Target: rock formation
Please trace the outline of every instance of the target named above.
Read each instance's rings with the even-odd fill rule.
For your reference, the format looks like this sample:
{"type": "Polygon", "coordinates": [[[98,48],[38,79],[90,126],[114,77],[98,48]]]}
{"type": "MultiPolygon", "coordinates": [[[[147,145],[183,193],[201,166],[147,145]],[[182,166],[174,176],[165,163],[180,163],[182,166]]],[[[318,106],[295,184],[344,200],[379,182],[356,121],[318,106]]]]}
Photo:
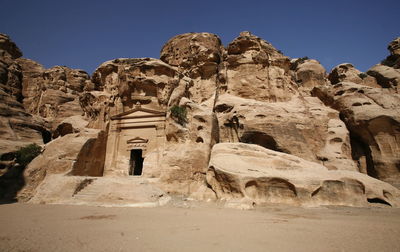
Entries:
{"type": "Polygon", "coordinates": [[[20,147],[33,143],[41,144],[48,139],[46,139],[48,134],[46,122],[39,117],[31,114],[25,110],[22,104],[23,98],[23,75],[21,66],[17,63],[17,58],[22,56],[21,52],[15,44],[9,37],[3,34],[0,34],[0,144],[0,154],[11,152],[16,150],[20,147]]]}
{"type": "Polygon", "coordinates": [[[11,146],[22,146],[29,142],[46,143],[43,153],[30,163],[24,172],[26,185],[18,194],[19,199],[39,203],[100,204],[141,204],[160,205],[169,200],[169,195],[176,194],[199,200],[223,200],[228,206],[249,208],[268,203],[280,203],[310,206],[325,205],[369,206],[378,203],[395,207],[400,206],[400,153],[399,38],[390,43],[388,49],[392,55],[363,74],[348,63],[338,65],[327,75],[324,68],[318,61],[306,58],[290,59],[266,41],[248,32],[243,32],[225,48],[216,34],[204,33],[188,33],[172,37],[161,50],[160,59],[144,58],[131,59],[123,58],[107,61],[100,65],[91,77],[83,71],[58,66],[48,69],[31,60],[19,58],[21,53],[5,34],[0,39],[0,74],[2,103],[1,140],[11,146]],[[16,121],[25,123],[20,134],[17,126],[9,126],[16,121]],[[133,185],[136,193],[124,192],[133,185]],[[33,129],[35,134],[25,128],[33,129]]]}
{"type": "Polygon", "coordinates": [[[254,145],[239,143],[222,143],[214,146],[207,173],[207,181],[219,198],[226,200],[237,200],[236,204],[247,204],[284,203],[298,205],[309,205],[314,206],[324,204],[359,206],[366,206],[371,202],[379,202],[393,206],[400,206],[399,190],[385,183],[360,173],[345,171],[330,171],[323,166],[294,156],[274,151],[254,145]]]}
{"type": "Polygon", "coordinates": [[[18,59],[17,63],[21,66],[23,78],[22,83],[23,87],[22,91],[23,99],[23,104],[26,111],[34,115],[38,115],[51,123],[50,128],[53,132],[61,121],[69,117],[82,114],[82,110],[79,103],[79,95],[84,89],[86,85],[90,85],[89,77],[87,73],[81,70],[70,69],[66,67],[56,66],[49,69],[45,69],[40,65],[32,60],[24,59],[18,59]]]}
{"type": "Polygon", "coordinates": [[[348,63],[344,63],[339,65],[332,69],[332,70],[328,77],[331,83],[332,84],[336,84],[343,81],[351,82],[357,84],[364,85],[372,87],[380,87],[377,83],[375,78],[371,76],[361,72],[355,68],[352,64],[348,63]]]}
{"type": "Polygon", "coordinates": [[[291,69],[294,70],[294,77],[296,82],[299,86],[299,89],[303,91],[310,91],[313,87],[323,85],[326,83],[326,71],[324,67],[317,61],[312,59],[301,58],[299,59],[293,59],[291,63],[291,69]]]}

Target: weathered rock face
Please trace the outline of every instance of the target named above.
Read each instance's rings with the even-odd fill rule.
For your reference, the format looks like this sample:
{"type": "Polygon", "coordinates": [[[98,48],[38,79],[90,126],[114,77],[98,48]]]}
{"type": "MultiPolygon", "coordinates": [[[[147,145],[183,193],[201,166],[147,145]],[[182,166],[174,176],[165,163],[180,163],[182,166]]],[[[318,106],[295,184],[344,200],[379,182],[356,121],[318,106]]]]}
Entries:
{"type": "Polygon", "coordinates": [[[106,138],[105,133],[101,131],[92,129],[86,129],[88,130],[78,133],[65,135],[52,141],[45,146],[43,153],[33,160],[28,166],[24,172],[24,176],[26,185],[18,195],[18,198],[23,201],[29,200],[34,195],[39,184],[44,180],[47,175],[54,174],[65,174],[85,176],[101,176],[104,165],[105,140],[106,138]]]}
{"type": "Polygon", "coordinates": [[[387,48],[390,51],[391,55],[389,55],[386,59],[381,62],[381,64],[398,69],[400,68],[400,37],[399,37],[390,42],[387,48]]]}
{"type": "Polygon", "coordinates": [[[387,89],[369,87],[349,82],[342,82],[335,85],[331,88],[317,88],[313,91],[324,103],[341,112],[341,118],[346,124],[351,133],[353,158],[357,160],[360,171],[374,177],[396,184],[398,184],[400,172],[398,168],[400,163],[400,158],[399,154],[400,146],[400,106],[400,95],[392,93],[387,89]]]}
{"type": "Polygon", "coordinates": [[[15,151],[21,147],[34,143],[39,144],[43,144],[43,142],[48,140],[48,132],[46,129],[46,123],[40,118],[27,113],[21,103],[23,98],[22,93],[22,71],[21,67],[14,58],[20,57],[22,54],[13,42],[6,35],[0,34],[0,143],[0,154],[15,151]]]}
{"type": "Polygon", "coordinates": [[[143,58],[139,59],[117,59],[112,61],[108,61],[99,66],[94,73],[92,79],[95,91],[85,92],[80,99],[80,103],[86,115],[91,119],[90,126],[97,128],[105,129],[107,120],[112,116],[132,108],[138,103],[150,108],[161,108],[166,109],[170,97],[175,87],[179,85],[180,77],[178,72],[172,67],[157,59],[143,58]]]}
{"type": "Polygon", "coordinates": [[[220,199],[241,203],[255,204],[276,203],[282,203],[298,205],[336,205],[367,206],[374,202],[398,207],[400,203],[399,199],[400,191],[392,186],[358,172],[346,171],[329,171],[324,166],[304,160],[295,156],[270,150],[254,145],[235,143],[223,143],[214,145],[211,155],[207,177],[207,182],[220,199]]]}
{"type": "Polygon", "coordinates": [[[1,34],[0,32],[0,58],[9,58],[14,59],[18,58],[22,56],[22,52],[20,50],[13,41],[11,41],[10,37],[4,34],[1,34]]]}
{"type": "Polygon", "coordinates": [[[238,202],[248,204],[283,203],[299,205],[337,205],[366,206],[377,203],[400,207],[400,192],[392,186],[367,175],[389,182],[400,187],[400,118],[398,86],[398,40],[393,41],[388,48],[391,54],[387,59],[364,74],[348,63],[337,65],[327,77],[324,67],[317,61],[304,58],[291,60],[264,40],[247,32],[243,32],[224,49],[218,36],[208,33],[188,33],[172,37],[161,50],[160,60],[148,58],[111,60],[100,65],[90,78],[85,72],[58,66],[48,69],[33,61],[20,58],[19,51],[7,37],[0,37],[0,71],[0,87],[1,111],[0,132],[3,146],[25,145],[30,142],[42,143],[43,139],[50,140],[49,129],[54,140],[47,144],[43,153],[34,160],[25,171],[26,187],[17,195],[22,201],[33,197],[32,202],[46,202],[83,203],[77,198],[71,198],[91,182],[92,193],[107,185],[111,187],[87,202],[119,202],[119,197],[131,203],[145,198],[155,204],[162,204],[164,192],[178,194],[201,200],[220,199],[232,205],[238,202]],[[128,175],[141,175],[136,193],[115,193],[111,188],[130,188],[132,181],[128,175]],[[100,179],[84,177],[105,176],[100,179]]]}
{"type": "Polygon", "coordinates": [[[58,125],[57,126],[53,132],[53,138],[58,138],[56,137],[62,136],[73,133],[77,133],[83,131],[88,124],[88,122],[84,117],[80,116],[70,116],[72,117],[68,117],[65,119],[58,125]]]}
{"type": "Polygon", "coordinates": [[[356,160],[360,171],[361,172],[388,182],[398,187],[400,186],[400,172],[399,168],[400,160],[399,152],[400,148],[399,124],[400,120],[400,97],[398,93],[398,84],[400,80],[399,70],[393,67],[395,64],[389,64],[393,57],[397,57],[397,39],[389,44],[388,48],[392,54],[386,60],[367,71],[367,75],[361,73],[350,64],[342,64],[334,68],[332,72],[329,76],[333,86],[318,87],[313,90],[314,95],[318,97],[327,105],[340,112],[341,118],[345,123],[350,132],[352,155],[354,160],[356,160]]]}
{"type": "Polygon", "coordinates": [[[384,88],[388,88],[392,89],[398,93],[400,84],[400,38],[397,38],[391,42],[387,47],[391,54],[384,60],[381,63],[374,66],[367,71],[367,74],[372,76],[376,78],[377,82],[380,86],[384,88]]]}
{"type": "Polygon", "coordinates": [[[57,66],[46,70],[39,64],[31,60],[25,59],[18,59],[18,64],[21,65],[23,77],[23,87],[22,94],[24,98],[23,103],[26,111],[32,114],[40,116],[45,119],[52,122],[51,127],[53,131],[61,121],[68,117],[82,114],[82,110],[79,104],[79,95],[84,89],[86,85],[90,85],[88,74],[81,70],[72,69],[65,67],[57,66]]]}
{"type": "Polygon", "coordinates": [[[22,147],[32,143],[41,144],[44,142],[49,141],[50,134],[46,129],[46,123],[40,118],[25,112],[22,105],[12,98],[12,97],[0,90],[0,143],[0,153],[5,153],[14,151],[22,147]]]}
{"type": "Polygon", "coordinates": [[[400,69],[396,69],[391,67],[379,64],[374,66],[367,71],[367,74],[372,76],[376,78],[378,84],[384,88],[390,88],[396,90],[398,90],[400,85],[400,69]]]}
{"type": "Polygon", "coordinates": [[[326,83],[326,70],[318,61],[311,59],[299,58],[301,59],[293,59],[291,62],[291,68],[294,72],[294,77],[296,82],[299,86],[299,89],[308,93],[313,87],[327,84],[326,83]]]}
{"type": "MultiPolygon", "coordinates": [[[[211,105],[200,105],[184,97],[180,101],[179,105],[187,110],[187,120],[183,125],[176,121],[169,115],[166,122],[166,136],[167,140],[160,164],[162,171],[161,180],[162,186],[166,191],[190,195],[198,198],[198,196],[193,196],[200,190],[208,190],[204,186],[205,174],[209,159],[210,152],[213,145],[219,141],[218,128],[218,122],[216,116],[210,109],[211,105]]],[[[199,194],[200,198],[204,196],[199,194]]]]}
{"type": "Polygon", "coordinates": [[[388,46],[388,50],[390,51],[391,55],[400,55],[400,37],[397,38],[390,42],[388,46]]]}
{"type": "Polygon", "coordinates": [[[160,59],[170,65],[178,67],[183,74],[191,79],[191,85],[189,89],[189,98],[195,102],[200,103],[209,99],[214,99],[218,81],[219,74],[218,72],[219,66],[223,59],[224,49],[218,36],[208,33],[188,33],[173,37],[165,44],[161,51],[160,59]]]}
{"type": "Polygon", "coordinates": [[[168,64],[172,66],[177,66],[187,71],[191,77],[196,77],[199,75],[206,77],[205,72],[198,71],[203,67],[207,65],[214,66],[214,73],[216,73],[218,64],[222,61],[221,57],[224,49],[218,36],[210,33],[185,33],[171,38],[163,47],[161,51],[160,59],[168,64]]]}
{"type": "Polygon", "coordinates": [[[247,32],[243,32],[240,36],[233,41],[228,45],[226,59],[220,71],[221,75],[220,79],[225,80],[220,85],[220,93],[226,93],[244,98],[249,98],[261,101],[267,102],[288,101],[294,96],[298,94],[296,83],[290,77],[289,73],[290,67],[290,60],[279,52],[269,43],[247,32]]]}
{"type": "Polygon", "coordinates": [[[336,84],[340,82],[346,81],[347,82],[352,82],[356,84],[364,85],[372,87],[380,87],[377,83],[375,78],[371,76],[361,72],[355,68],[352,64],[348,63],[344,63],[339,65],[332,69],[331,73],[329,74],[328,78],[332,84],[336,84]]]}
{"type": "Polygon", "coordinates": [[[219,135],[220,142],[241,142],[257,144],[271,150],[278,151],[298,156],[310,161],[320,162],[330,169],[356,170],[355,165],[351,158],[351,152],[349,135],[345,125],[339,118],[338,112],[323,105],[318,99],[310,97],[300,98],[295,98],[287,102],[266,103],[248,99],[240,98],[224,94],[220,96],[214,110],[217,112],[220,137],[219,135]]]}

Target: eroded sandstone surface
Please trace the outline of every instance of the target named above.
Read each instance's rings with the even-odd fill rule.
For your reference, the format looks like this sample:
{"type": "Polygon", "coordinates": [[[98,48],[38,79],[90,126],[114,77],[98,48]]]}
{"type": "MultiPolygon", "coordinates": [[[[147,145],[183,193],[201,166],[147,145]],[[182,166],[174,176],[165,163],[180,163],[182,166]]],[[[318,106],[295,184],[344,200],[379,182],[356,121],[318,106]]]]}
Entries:
{"type": "Polygon", "coordinates": [[[322,165],[304,160],[295,156],[270,150],[256,145],[237,143],[223,143],[214,145],[207,173],[207,181],[220,199],[235,200],[239,203],[261,204],[266,203],[285,203],[297,205],[337,205],[366,206],[371,202],[380,202],[394,206],[399,206],[399,190],[388,184],[358,172],[337,170],[329,170],[322,165]]]}
{"type": "MultiPolygon", "coordinates": [[[[207,33],[186,33],[171,38],[161,50],[160,59],[146,58],[119,58],[102,63],[90,77],[85,71],[58,66],[46,69],[38,63],[21,57],[22,53],[6,35],[0,36],[1,128],[1,154],[11,153],[30,143],[43,145],[43,152],[27,166],[24,173],[25,184],[16,197],[33,203],[104,204],[160,205],[169,200],[169,195],[180,195],[197,200],[224,200],[227,206],[247,208],[268,203],[280,203],[310,206],[325,205],[369,206],[378,204],[395,207],[400,207],[400,154],[399,38],[388,45],[390,56],[363,74],[349,63],[339,64],[329,74],[317,60],[306,58],[290,59],[268,42],[248,32],[243,32],[224,48],[218,35],[207,33]],[[131,185],[135,192],[125,192],[131,185]]],[[[12,169],[12,160],[3,160],[11,155],[2,155],[2,162],[7,162],[7,169],[12,169]]]]}

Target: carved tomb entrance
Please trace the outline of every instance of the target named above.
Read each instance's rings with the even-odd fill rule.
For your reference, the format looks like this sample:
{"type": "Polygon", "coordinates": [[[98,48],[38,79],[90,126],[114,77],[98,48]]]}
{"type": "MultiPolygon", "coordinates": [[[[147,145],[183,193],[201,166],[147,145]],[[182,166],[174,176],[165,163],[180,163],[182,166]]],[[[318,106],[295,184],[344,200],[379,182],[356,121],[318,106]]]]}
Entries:
{"type": "Polygon", "coordinates": [[[111,117],[107,141],[106,157],[104,171],[104,176],[112,175],[113,176],[134,176],[157,177],[159,171],[158,166],[159,150],[163,145],[165,138],[164,126],[165,124],[165,112],[144,108],[140,106],[135,106],[135,108],[111,117]]]}
{"type": "Polygon", "coordinates": [[[132,149],[130,155],[130,168],[129,175],[140,176],[142,173],[143,166],[143,162],[144,158],[142,156],[142,150],[140,149],[132,149]]]}

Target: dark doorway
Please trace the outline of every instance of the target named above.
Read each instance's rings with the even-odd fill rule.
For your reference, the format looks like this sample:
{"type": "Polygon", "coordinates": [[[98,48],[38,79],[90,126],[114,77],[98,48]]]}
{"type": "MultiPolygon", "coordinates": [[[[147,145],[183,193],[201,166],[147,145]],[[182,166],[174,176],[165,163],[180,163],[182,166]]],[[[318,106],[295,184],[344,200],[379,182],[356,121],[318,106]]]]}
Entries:
{"type": "Polygon", "coordinates": [[[142,150],[140,149],[132,149],[130,155],[130,166],[129,175],[140,176],[142,173],[143,166],[143,162],[144,158],[142,156],[142,150]]]}

